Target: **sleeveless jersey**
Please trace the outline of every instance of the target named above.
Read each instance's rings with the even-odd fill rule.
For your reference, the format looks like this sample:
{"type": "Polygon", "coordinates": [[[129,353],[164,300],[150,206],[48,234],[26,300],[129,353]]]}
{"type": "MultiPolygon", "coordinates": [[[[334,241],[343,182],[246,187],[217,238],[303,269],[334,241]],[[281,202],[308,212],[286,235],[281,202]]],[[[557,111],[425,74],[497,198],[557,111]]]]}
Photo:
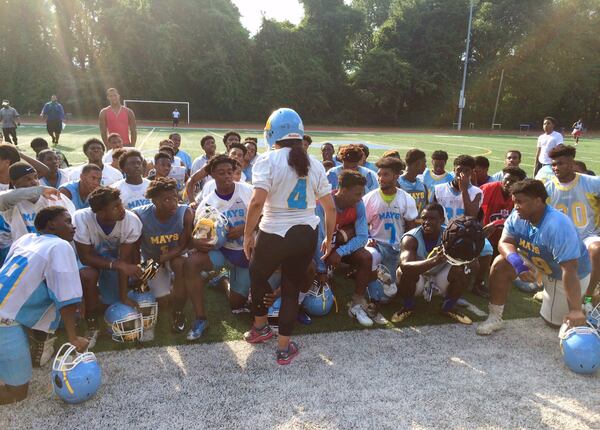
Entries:
{"type": "Polygon", "coordinates": [[[428,190],[423,181],[418,178],[416,178],[415,182],[411,182],[404,177],[405,176],[400,176],[398,180],[398,186],[403,190],[413,197],[415,201],[418,214],[424,209],[428,202],[428,190]]]}
{"type": "Polygon", "coordinates": [[[80,182],[79,180],[75,181],[68,182],[60,187],[68,190],[71,194],[71,200],[74,205],[76,210],[83,209],[89,207],[88,199],[82,200],[79,192],[80,182]]]}
{"type": "Polygon", "coordinates": [[[417,248],[417,255],[420,260],[425,260],[433,248],[441,245],[442,234],[445,229],[443,225],[441,230],[440,235],[436,243],[432,249],[427,249],[425,241],[423,234],[423,227],[419,226],[405,233],[402,237],[409,236],[414,237],[417,241],[418,245],[417,248]]]}
{"type": "Polygon", "coordinates": [[[450,172],[446,172],[441,175],[436,175],[431,169],[427,168],[422,175],[419,175],[418,178],[422,180],[428,190],[429,198],[429,202],[433,202],[433,191],[436,185],[442,184],[450,182],[454,179],[454,175],[450,172]]]}
{"type": "Polygon", "coordinates": [[[179,205],[176,212],[166,223],[162,223],[157,219],[155,206],[152,204],[134,208],[133,212],[138,216],[142,223],[142,238],[141,247],[142,255],[145,260],[151,259],[158,260],[161,254],[168,252],[169,249],[177,246],[184,230],[184,217],[188,207],[185,205],[179,205]]]}
{"type": "Polygon", "coordinates": [[[588,237],[600,235],[600,178],[583,174],[576,173],[576,177],[572,182],[567,184],[559,182],[558,178],[555,176],[546,182],[545,186],[549,196],[547,203],[563,213],[572,220],[582,240],[588,237]]]}
{"type": "Polygon", "coordinates": [[[110,106],[105,109],[105,120],[108,134],[115,133],[119,134],[123,141],[124,145],[129,145],[131,144],[129,136],[129,122],[127,110],[124,106],[120,107],[116,114],[110,106]]]}

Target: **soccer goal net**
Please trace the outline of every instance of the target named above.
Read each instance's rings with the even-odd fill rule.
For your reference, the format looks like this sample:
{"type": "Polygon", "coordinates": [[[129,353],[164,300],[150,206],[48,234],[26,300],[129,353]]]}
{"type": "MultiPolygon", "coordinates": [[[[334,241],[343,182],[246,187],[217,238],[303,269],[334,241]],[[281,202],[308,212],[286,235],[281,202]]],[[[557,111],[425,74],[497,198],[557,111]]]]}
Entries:
{"type": "Polygon", "coordinates": [[[136,118],[143,120],[150,120],[171,122],[173,118],[172,113],[176,107],[180,113],[179,119],[182,122],[187,120],[188,125],[190,122],[190,113],[189,102],[188,102],[154,100],[124,100],[123,105],[130,108],[135,112],[136,118]]]}

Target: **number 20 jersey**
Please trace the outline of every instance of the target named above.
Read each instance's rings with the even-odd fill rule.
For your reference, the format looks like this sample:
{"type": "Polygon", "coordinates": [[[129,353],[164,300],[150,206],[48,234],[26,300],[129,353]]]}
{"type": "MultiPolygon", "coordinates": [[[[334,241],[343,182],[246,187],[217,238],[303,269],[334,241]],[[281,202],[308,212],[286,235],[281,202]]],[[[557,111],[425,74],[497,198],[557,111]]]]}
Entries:
{"type": "Polygon", "coordinates": [[[588,237],[600,235],[600,203],[599,199],[600,195],[600,178],[576,173],[575,179],[568,184],[560,183],[556,177],[546,182],[545,186],[549,196],[547,202],[552,206],[566,215],[572,220],[582,240],[588,237]]]}

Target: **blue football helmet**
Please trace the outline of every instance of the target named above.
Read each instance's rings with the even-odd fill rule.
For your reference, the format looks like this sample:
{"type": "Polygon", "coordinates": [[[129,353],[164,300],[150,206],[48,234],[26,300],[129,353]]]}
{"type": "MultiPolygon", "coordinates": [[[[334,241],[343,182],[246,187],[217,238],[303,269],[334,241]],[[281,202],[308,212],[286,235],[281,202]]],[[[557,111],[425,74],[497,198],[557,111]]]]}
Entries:
{"type": "Polygon", "coordinates": [[[77,352],[75,346],[69,343],[65,343],[60,348],[54,360],[51,375],[54,392],[65,402],[71,404],[75,404],[83,402],[94,396],[98,390],[101,384],[101,369],[95,357],[94,353],[87,351],[81,354],[77,352]]]}
{"type": "Polygon", "coordinates": [[[302,120],[296,111],[288,108],[281,108],[274,111],[267,120],[264,131],[264,136],[270,149],[276,142],[287,139],[302,139],[304,135],[304,128],[302,120]]]}
{"type": "Polygon", "coordinates": [[[330,312],[334,304],[335,300],[333,293],[328,283],[321,283],[314,281],[313,285],[307,293],[302,303],[307,313],[313,316],[325,316],[330,312]]]}
{"type": "Polygon", "coordinates": [[[583,374],[591,374],[596,372],[600,367],[600,336],[597,330],[588,326],[582,326],[565,330],[561,328],[560,339],[560,345],[563,359],[567,367],[576,373],[583,374]]]}
{"type": "Polygon", "coordinates": [[[210,239],[209,243],[213,245],[215,249],[219,249],[224,246],[226,240],[226,236],[228,228],[228,220],[222,213],[212,206],[205,206],[196,210],[195,217],[195,223],[193,233],[193,237],[196,239],[210,239]]]}
{"type": "Polygon", "coordinates": [[[156,324],[158,313],[158,304],[153,294],[149,291],[145,292],[141,292],[132,290],[128,293],[128,297],[132,300],[138,303],[142,315],[144,330],[147,330],[151,328],[156,324]]]}
{"type": "Polygon", "coordinates": [[[387,303],[390,298],[385,295],[383,283],[377,279],[372,281],[368,283],[367,292],[368,296],[371,301],[379,303],[387,303]]]}
{"type": "Polygon", "coordinates": [[[104,319],[108,327],[113,340],[119,342],[123,342],[140,340],[143,334],[144,325],[142,313],[135,309],[120,302],[116,302],[108,307],[105,313],[104,319]]]}

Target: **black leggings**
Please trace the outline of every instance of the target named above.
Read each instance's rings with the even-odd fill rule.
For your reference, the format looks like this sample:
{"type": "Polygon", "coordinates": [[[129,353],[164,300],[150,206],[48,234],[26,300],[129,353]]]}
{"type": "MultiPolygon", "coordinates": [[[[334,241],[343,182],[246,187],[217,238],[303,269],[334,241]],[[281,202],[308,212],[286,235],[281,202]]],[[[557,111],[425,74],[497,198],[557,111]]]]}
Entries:
{"type": "Polygon", "coordinates": [[[269,310],[263,303],[264,295],[272,291],[267,279],[281,266],[282,275],[281,280],[281,306],[279,314],[279,333],[284,336],[290,336],[297,316],[299,291],[308,281],[308,268],[315,252],[317,239],[317,230],[307,225],[296,225],[287,232],[285,237],[259,231],[251,258],[249,267],[251,282],[252,304],[252,311],[255,316],[265,316],[269,310]]]}

